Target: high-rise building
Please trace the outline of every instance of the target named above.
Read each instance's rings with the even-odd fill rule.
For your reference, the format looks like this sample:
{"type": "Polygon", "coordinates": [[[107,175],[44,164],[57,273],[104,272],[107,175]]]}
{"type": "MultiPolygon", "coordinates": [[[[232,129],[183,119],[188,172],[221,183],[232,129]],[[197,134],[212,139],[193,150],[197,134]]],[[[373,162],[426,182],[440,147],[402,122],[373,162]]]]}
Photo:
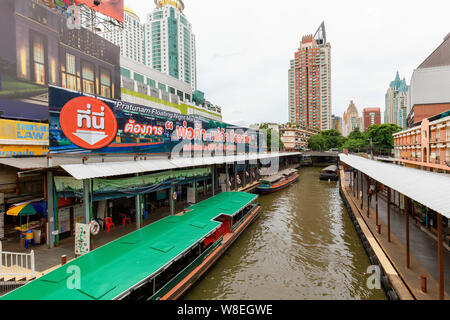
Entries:
{"type": "Polygon", "coordinates": [[[408,100],[408,86],[404,77],[401,81],[398,71],[395,80],[391,82],[388,90],[385,96],[385,106],[384,123],[391,123],[396,124],[404,129],[408,126],[406,124],[408,100]]]}
{"type": "Polygon", "coordinates": [[[381,124],[381,115],[380,108],[367,108],[363,109],[363,125],[364,131],[367,131],[370,126],[374,124],[381,124]]]}
{"type": "Polygon", "coordinates": [[[331,129],[337,130],[338,132],[342,134],[342,118],[338,116],[332,115],[332,122],[331,129]]]}
{"type": "Polygon", "coordinates": [[[295,123],[295,60],[290,60],[290,67],[288,71],[289,83],[288,82],[289,88],[289,95],[288,99],[289,103],[289,123],[295,123]]]}
{"type": "Polygon", "coordinates": [[[322,130],[326,130],[331,128],[331,47],[326,38],[325,26],[323,22],[314,35],[303,36],[301,41],[299,50],[295,54],[294,64],[292,64],[289,73],[289,80],[291,80],[291,74],[294,73],[294,88],[289,87],[289,96],[294,96],[294,112],[291,112],[293,117],[292,122],[299,124],[305,127],[316,128],[322,130]]]}
{"type": "Polygon", "coordinates": [[[179,0],[155,0],[156,8],[152,13],[147,15],[147,22],[145,26],[145,40],[146,64],[154,69],[190,84],[193,91],[197,90],[196,71],[196,53],[195,36],[192,32],[192,26],[188,21],[183,13],[184,7],[183,1],[179,0]]]}
{"type": "Polygon", "coordinates": [[[144,30],[144,25],[140,21],[139,17],[129,8],[125,6],[124,11],[124,28],[115,28],[110,32],[106,32],[103,37],[116,45],[120,47],[120,52],[121,56],[126,57],[136,62],[145,64],[144,30]]]}
{"type": "Polygon", "coordinates": [[[342,131],[343,136],[348,137],[351,132],[357,127],[361,130],[362,124],[362,120],[354,103],[351,99],[349,106],[346,111],[343,115],[343,133],[342,131]]]}

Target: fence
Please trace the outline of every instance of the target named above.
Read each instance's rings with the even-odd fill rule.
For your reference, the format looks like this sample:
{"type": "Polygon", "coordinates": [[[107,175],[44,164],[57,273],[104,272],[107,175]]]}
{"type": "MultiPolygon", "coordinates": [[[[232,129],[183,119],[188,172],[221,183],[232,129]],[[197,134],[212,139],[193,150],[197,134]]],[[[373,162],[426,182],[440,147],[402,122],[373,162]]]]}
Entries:
{"type": "Polygon", "coordinates": [[[30,253],[23,253],[7,252],[2,250],[2,244],[0,240],[0,278],[6,279],[11,278],[24,277],[28,277],[35,278],[35,258],[33,249],[30,253]]]}

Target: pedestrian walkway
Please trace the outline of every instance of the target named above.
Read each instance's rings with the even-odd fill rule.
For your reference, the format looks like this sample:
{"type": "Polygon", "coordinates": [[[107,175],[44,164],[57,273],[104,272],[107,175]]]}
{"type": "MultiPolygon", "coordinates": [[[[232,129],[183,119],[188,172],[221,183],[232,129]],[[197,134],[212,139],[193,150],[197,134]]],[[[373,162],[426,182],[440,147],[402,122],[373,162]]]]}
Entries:
{"type": "MultiPolygon", "coordinates": [[[[378,222],[381,227],[381,234],[377,234],[377,228],[375,220],[375,195],[372,197],[370,215],[368,219],[367,215],[367,193],[363,191],[363,209],[360,211],[362,216],[377,239],[414,295],[418,299],[438,299],[438,284],[436,279],[438,279],[438,257],[437,242],[424,232],[415,224],[413,219],[409,219],[410,249],[411,256],[410,263],[410,269],[406,268],[406,251],[405,216],[399,211],[397,207],[391,204],[390,226],[391,232],[391,242],[388,242],[387,231],[387,209],[386,200],[380,196],[378,198],[378,222]],[[421,290],[421,275],[427,276],[427,288],[428,293],[424,294],[421,290]]],[[[450,293],[450,254],[444,249],[445,291],[450,293]]],[[[347,188],[348,194],[357,205],[360,210],[361,199],[356,199],[351,188],[347,188]]],[[[367,190],[367,185],[364,178],[363,190],[367,190]]],[[[446,292],[445,299],[450,299],[446,292]]]]}

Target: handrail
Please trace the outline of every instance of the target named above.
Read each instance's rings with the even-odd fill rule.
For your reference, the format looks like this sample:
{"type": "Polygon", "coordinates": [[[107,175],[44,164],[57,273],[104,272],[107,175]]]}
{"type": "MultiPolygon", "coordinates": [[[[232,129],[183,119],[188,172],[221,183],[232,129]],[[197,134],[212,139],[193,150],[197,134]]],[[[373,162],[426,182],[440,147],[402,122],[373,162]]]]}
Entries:
{"type": "Polygon", "coordinates": [[[26,253],[8,252],[2,250],[2,243],[0,240],[0,278],[15,277],[29,277],[34,278],[35,274],[35,260],[34,249],[30,253],[26,253]]]}

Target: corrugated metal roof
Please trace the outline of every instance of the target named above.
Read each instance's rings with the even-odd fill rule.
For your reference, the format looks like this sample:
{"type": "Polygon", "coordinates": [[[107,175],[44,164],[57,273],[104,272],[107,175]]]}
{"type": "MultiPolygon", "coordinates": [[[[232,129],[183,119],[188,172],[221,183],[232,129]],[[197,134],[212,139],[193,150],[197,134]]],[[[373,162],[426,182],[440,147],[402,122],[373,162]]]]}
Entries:
{"type": "Polygon", "coordinates": [[[123,175],[130,174],[183,168],[217,164],[237,162],[258,159],[272,158],[282,156],[296,155],[301,153],[291,152],[293,153],[254,154],[206,157],[189,158],[159,159],[113,162],[78,164],[61,165],[62,168],[75,178],[80,180],[85,179],[123,175]]]}
{"type": "Polygon", "coordinates": [[[450,219],[450,176],[446,174],[435,173],[422,170],[404,167],[397,165],[366,159],[362,157],[351,155],[340,154],[340,160],[344,163],[363,172],[370,177],[387,186],[443,215],[450,219]]]}

